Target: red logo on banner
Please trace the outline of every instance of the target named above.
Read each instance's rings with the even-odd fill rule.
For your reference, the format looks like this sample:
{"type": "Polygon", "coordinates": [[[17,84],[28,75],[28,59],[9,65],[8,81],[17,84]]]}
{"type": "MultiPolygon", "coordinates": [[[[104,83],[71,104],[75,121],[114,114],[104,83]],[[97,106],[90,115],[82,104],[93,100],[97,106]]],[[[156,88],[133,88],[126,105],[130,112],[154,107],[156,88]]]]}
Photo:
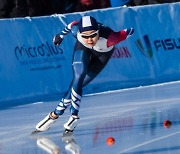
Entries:
{"type": "Polygon", "coordinates": [[[114,51],[111,58],[131,58],[132,57],[130,53],[130,52],[126,46],[122,46],[124,47],[115,47],[114,51]]]}

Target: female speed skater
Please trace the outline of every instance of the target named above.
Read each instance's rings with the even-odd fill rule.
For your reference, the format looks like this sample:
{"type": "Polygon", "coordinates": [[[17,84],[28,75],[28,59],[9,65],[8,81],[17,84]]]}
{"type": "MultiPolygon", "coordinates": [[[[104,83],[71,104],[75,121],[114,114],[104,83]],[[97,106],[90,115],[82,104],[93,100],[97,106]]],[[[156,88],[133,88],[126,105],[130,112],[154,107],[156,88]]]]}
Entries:
{"type": "Polygon", "coordinates": [[[73,79],[69,89],[58,105],[55,110],[51,112],[41,121],[36,125],[36,132],[40,132],[49,129],[54,122],[58,119],[58,117],[62,115],[67,107],[70,106],[70,111],[71,115],[68,121],[64,124],[65,132],[72,132],[78,124],[79,119],[78,115],[82,94],[82,88],[89,83],[100,73],[107,63],[111,57],[114,49],[114,45],[126,39],[134,33],[134,29],[132,28],[121,30],[117,32],[113,31],[112,29],[101,24],[96,21],[96,19],[91,16],[83,16],[79,22],[75,21],[72,22],[65,27],[60,34],[55,35],[52,42],[56,45],[60,45],[66,35],[71,32],[73,36],[77,39],[74,49],[72,66],[74,75],[73,74],[73,79]]]}

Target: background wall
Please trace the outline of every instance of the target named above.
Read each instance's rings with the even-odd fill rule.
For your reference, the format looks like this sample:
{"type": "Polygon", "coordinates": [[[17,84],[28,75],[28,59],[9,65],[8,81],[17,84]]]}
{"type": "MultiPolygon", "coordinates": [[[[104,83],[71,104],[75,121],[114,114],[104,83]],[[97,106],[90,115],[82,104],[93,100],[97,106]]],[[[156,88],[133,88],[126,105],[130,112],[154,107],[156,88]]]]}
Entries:
{"type": "Polygon", "coordinates": [[[79,20],[81,16],[86,15],[94,16],[97,20],[105,25],[109,26],[116,31],[130,27],[135,28],[135,34],[127,40],[116,45],[114,53],[106,68],[102,72],[94,81],[84,88],[84,93],[89,93],[139,86],[177,80],[180,80],[180,26],[179,21],[180,11],[180,3],[171,3],[173,4],[152,5],[128,8],[113,8],[88,12],[49,16],[49,17],[28,18],[23,18],[0,20],[0,70],[0,106],[2,107],[7,104],[12,104],[21,100],[32,101],[40,101],[46,98],[56,98],[60,99],[61,95],[66,92],[72,77],[72,71],[71,67],[72,55],[75,40],[71,34],[66,37],[61,45],[57,47],[53,45],[52,40],[53,36],[61,31],[67,23],[75,20],[79,20]]]}

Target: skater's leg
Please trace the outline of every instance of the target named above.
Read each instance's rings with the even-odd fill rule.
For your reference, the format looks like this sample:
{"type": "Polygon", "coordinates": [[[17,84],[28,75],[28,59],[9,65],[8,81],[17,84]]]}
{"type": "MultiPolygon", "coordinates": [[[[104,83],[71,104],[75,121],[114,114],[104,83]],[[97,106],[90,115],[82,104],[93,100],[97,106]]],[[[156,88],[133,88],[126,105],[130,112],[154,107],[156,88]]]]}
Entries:
{"type": "Polygon", "coordinates": [[[105,53],[102,54],[98,56],[92,56],[91,60],[88,67],[87,73],[84,79],[83,83],[83,87],[85,86],[93,80],[103,69],[106,65],[110,59],[112,55],[113,51],[112,49],[112,51],[105,53]]]}
{"type": "Polygon", "coordinates": [[[70,92],[69,92],[65,94],[64,98],[62,98],[62,99],[54,111],[49,113],[47,116],[36,125],[36,130],[39,131],[44,131],[50,128],[53,123],[58,119],[59,115],[62,115],[63,114],[65,109],[71,104],[71,85],[69,89],[70,92]]]}
{"type": "Polygon", "coordinates": [[[80,57],[76,55],[75,54],[76,59],[74,60],[73,67],[75,73],[74,79],[76,78],[76,80],[74,80],[70,87],[67,94],[64,97],[67,103],[64,103],[63,98],[62,100],[56,109],[55,112],[56,115],[61,115],[66,108],[67,106],[71,104],[70,101],[72,97],[74,101],[72,101],[71,113],[74,115],[76,115],[78,114],[79,106],[78,108],[81,99],[82,92],[82,85],[83,87],[85,86],[93,80],[103,69],[111,57],[113,51],[111,51],[107,53],[103,53],[102,55],[98,56],[92,56],[90,61],[89,64],[89,66],[87,63],[88,60],[85,58],[80,57]],[[88,66],[88,67],[86,71],[88,73],[85,73],[85,72],[82,65],[77,65],[75,64],[80,63],[76,61],[81,61],[78,59],[85,59],[86,61],[86,62],[81,62],[88,66]],[[60,112],[57,108],[62,109],[60,112]],[[81,74],[86,74],[85,77],[81,74]],[[82,79],[83,81],[83,86],[82,83],[82,79]],[[76,91],[80,93],[76,93],[76,92],[76,91]],[[78,98],[80,99],[76,99],[76,97],[78,98]],[[74,90],[75,88],[77,90],[74,90]],[[73,88],[74,85],[74,89],[73,88]],[[80,72],[81,71],[83,72],[80,72]],[[79,73],[76,73],[77,72],[79,73]],[[70,90],[71,89],[73,90],[70,90]]]}
{"type": "Polygon", "coordinates": [[[61,100],[60,102],[54,111],[52,115],[54,116],[52,117],[57,117],[63,114],[66,108],[70,105],[71,105],[71,96],[72,82],[67,92],[61,100]]]}
{"type": "Polygon", "coordinates": [[[59,116],[63,114],[65,110],[71,103],[71,99],[66,99],[62,98],[60,102],[56,108],[53,113],[53,116],[59,116]]]}
{"type": "MultiPolygon", "coordinates": [[[[68,121],[64,126],[65,127],[67,132],[72,131],[73,131],[77,124],[79,118],[78,117],[79,108],[81,99],[82,91],[82,87],[86,85],[94,79],[101,71],[105,66],[109,60],[111,56],[113,51],[109,51],[111,52],[100,54],[102,55],[96,56],[92,56],[88,66],[85,71],[87,73],[82,73],[80,79],[77,74],[76,80],[74,80],[74,82],[71,95],[72,102],[71,109],[71,113],[72,115],[68,121]],[[82,82],[81,77],[82,77],[83,79],[83,84],[82,82]],[[85,76],[82,76],[82,75],[83,74],[85,74],[85,76]],[[79,85],[78,82],[78,81],[80,81],[79,85]]],[[[76,69],[76,67],[73,68],[76,69]]]]}
{"type": "Polygon", "coordinates": [[[56,112],[52,112],[46,116],[41,122],[40,121],[36,127],[37,130],[42,131],[46,130],[49,128],[51,124],[55,122],[59,115],[62,115],[67,107],[67,106],[71,104],[71,106],[70,110],[72,115],[68,121],[64,126],[67,129],[73,130],[76,127],[78,119],[78,115],[80,104],[82,93],[82,87],[86,85],[94,79],[104,67],[107,63],[109,60],[113,52],[109,52],[98,57],[99,58],[96,57],[92,58],[90,63],[90,55],[87,53],[83,51],[77,51],[74,57],[73,67],[74,73],[74,78],[72,83],[69,89],[73,89],[72,90],[68,90],[68,93],[67,93],[59,104],[55,111],[56,112]]]}
{"type": "MultiPolygon", "coordinates": [[[[76,123],[78,119],[78,115],[81,98],[82,93],[82,89],[83,81],[87,71],[87,67],[90,60],[90,54],[87,52],[80,50],[76,51],[75,50],[74,57],[73,65],[74,77],[72,83],[70,87],[72,87],[71,90],[69,89],[68,93],[66,95],[61,101],[55,110],[55,111],[50,113],[42,120],[36,125],[36,129],[39,131],[44,131],[50,128],[51,124],[52,124],[55,122],[59,115],[62,115],[67,107],[67,106],[71,104],[71,108],[70,108],[72,116],[71,116],[69,121],[72,125],[71,126],[75,127],[75,123],[76,123]],[[74,124],[72,123],[73,121],[74,123],[74,124]]],[[[69,126],[67,125],[68,127],[66,128],[69,128],[69,126]]]]}
{"type": "Polygon", "coordinates": [[[71,114],[77,116],[78,114],[80,104],[81,100],[82,92],[83,82],[87,72],[87,68],[89,64],[91,56],[89,53],[81,50],[77,50],[79,51],[75,51],[74,56],[73,65],[73,69],[74,75],[72,84],[71,95],[71,109],[70,107],[71,114]]]}
{"type": "Polygon", "coordinates": [[[67,107],[72,104],[73,107],[70,109],[75,109],[77,110],[71,112],[77,112],[79,103],[80,103],[81,96],[82,90],[82,85],[87,68],[89,59],[90,59],[90,55],[88,53],[81,50],[77,50],[79,51],[75,51],[74,55],[73,66],[74,77],[72,82],[67,93],[65,95],[56,108],[53,115],[54,115],[54,117],[61,115],[62,115],[67,107]],[[79,100],[76,100],[75,97],[79,98],[79,100]],[[78,93],[74,92],[77,91],[78,93]],[[74,101],[71,100],[73,99],[74,101]]]}
{"type": "Polygon", "coordinates": [[[81,99],[82,93],[83,82],[87,72],[87,68],[90,60],[90,54],[89,54],[84,51],[79,50],[75,52],[73,64],[73,68],[74,74],[72,86],[71,95],[71,106],[70,110],[71,114],[70,118],[66,124],[64,124],[64,128],[65,126],[66,130],[70,130],[72,131],[77,126],[77,122],[79,118],[78,119],[78,114],[80,106],[81,99]]]}

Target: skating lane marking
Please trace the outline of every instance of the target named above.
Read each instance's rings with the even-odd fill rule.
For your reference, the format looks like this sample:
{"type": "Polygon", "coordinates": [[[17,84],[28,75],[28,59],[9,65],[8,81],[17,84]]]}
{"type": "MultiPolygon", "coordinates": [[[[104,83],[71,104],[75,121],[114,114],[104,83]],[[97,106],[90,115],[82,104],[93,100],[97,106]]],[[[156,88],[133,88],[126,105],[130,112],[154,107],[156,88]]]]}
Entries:
{"type": "Polygon", "coordinates": [[[173,133],[165,136],[154,139],[151,140],[143,143],[130,148],[125,150],[121,152],[120,153],[120,154],[126,152],[128,152],[129,151],[137,148],[145,145],[148,144],[155,142],[159,140],[161,140],[169,137],[180,133],[180,131],[173,133]]]}
{"type": "Polygon", "coordinates": [[[43,104],[45,102],[36,102],[31,104],[34,104],[32,105],[39,104],[43,104]]]}
{"type": "Polygon", "coordinates": [[[117,92],[128,91],[132,90],[136,89],[134,90],[141,89],[145,89],[153,87],[159,87],[169,85],[171,86],[172,85],[180,83],[180,81],[171,81],[173,82],[168,82],[155,84],[151,85],[141,86],[137,87],[127,88],[115,90],[111,90],[103,92],[99,92],[90,94],[85,94],[84,96],[88,97],[89,96],[99,95],[104,94],[119,93],[117,92]]]}

